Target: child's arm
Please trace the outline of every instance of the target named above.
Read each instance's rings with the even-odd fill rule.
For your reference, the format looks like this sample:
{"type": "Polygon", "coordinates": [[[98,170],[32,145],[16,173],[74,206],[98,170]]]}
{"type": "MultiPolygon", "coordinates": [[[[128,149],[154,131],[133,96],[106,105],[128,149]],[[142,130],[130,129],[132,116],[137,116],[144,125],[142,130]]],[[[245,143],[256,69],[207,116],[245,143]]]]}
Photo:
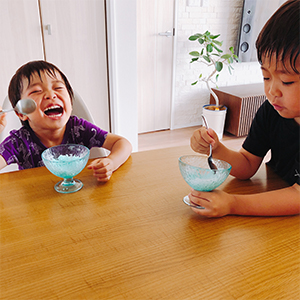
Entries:
{"type": "Polygon", "coordinates": [[[93,175],[98,179],[96,180],[105,182],[109,180],[113,172],[117,169],[127,160],[131,153],[132,149],[130,142],[126,139],[120,136],[114,134],[108,133],[108,134],[103,145],[103,148],[110,150],[110,154],[107,157],[95,159],[92,163],[88,165],[88,169],[93,169],[93,175]]]}
{"type": "Polygon", "coordinates": [[[7,166],[6,160],[0,155],[0,170],[7,166]]]}
{"type": "MultiPolygon", "coordinates": [[[[6,117],[6,113],[1,115],[0,116],[0,134],[3,131],[7,123],[6,117]]],[[[7,166],[7,164],[4,158],[0,155],[0,170],[7,166]]],[[[0,105],[0,111],[2,111],[2,107],[0,105]]]]}
{"type": "Polygon", "coordinates": [[[213,148],[213,158],[221,159],[229,163],[233,167],[230,174],[240,179],[248,179],[254,175],[258,169],[263,159],[264,158],[256,156],[243,149],[242,148],[239,152],[229,149],[219,141],[217,134],[211,129],[206,130],[206,128],[202,127],[200,129],[196,130],[193,134],[191,138],[191,147],[194,151],[205,154],[209,154],[209,144],[212,144],[213,148]]]}
{"type": "MultiPolygon", "coordinates": [[[[6,117],[6,113],[2,114],[0,116],[0,133],[3,131],[7,123],[6,117]]],[[[2,109],[0,106],[0,111],[2,111],[2,109]]]]}
{"type": "Polygon", "coordinates": [[[198,214],[209,217],[219,217],[227,215],[261,216],[274,216],[295,215],[300,213],[300,186],[297,184],[292,185],[294,186],[278,190],[256,194],[246,195],[237,195],[229,194],[219,190],[217,190],[210,192],[203,192],[193,191],[189,196],[191,201],[196,204],[203,206],[205,209],[192,209],[198,214]]]}

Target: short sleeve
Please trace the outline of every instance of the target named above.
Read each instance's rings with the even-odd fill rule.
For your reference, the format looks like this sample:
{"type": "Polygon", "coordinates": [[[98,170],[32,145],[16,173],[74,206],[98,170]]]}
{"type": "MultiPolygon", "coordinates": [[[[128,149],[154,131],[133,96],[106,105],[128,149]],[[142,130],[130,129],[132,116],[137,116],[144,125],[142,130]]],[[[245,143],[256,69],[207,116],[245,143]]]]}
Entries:
{"type": "Polygon", "coordinates": [[[254,118],[249,131],[248,135],[243,144],[242,147],[250,153],[259,157],[264,157],[271,147],[270,142],[270,138],[268,124],[266,124],[266,120],[270,119],[267,112],[265,108],[268,103],[266,100],[258,110],[254,118]]]}

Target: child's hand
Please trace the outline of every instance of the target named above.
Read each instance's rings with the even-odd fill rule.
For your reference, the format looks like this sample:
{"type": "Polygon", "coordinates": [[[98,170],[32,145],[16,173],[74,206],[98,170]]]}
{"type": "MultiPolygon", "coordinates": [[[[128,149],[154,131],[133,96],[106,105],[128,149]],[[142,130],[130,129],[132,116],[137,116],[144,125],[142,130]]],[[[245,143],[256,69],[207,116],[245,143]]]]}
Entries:
{"type": "Polygon", "coordinates": [[[88,169],[92,169],[93,171],[93,176],[95,176],[99,182],[107,182],[110,178],[112,175],[114,169],[114,165],[113,161],[109,158],[105,157],[107,158],[102,158],[96,159],[90,164],[87,167],[88,169]]]}
{"type": "MultiPolygon", "coordinates": [[[[7,124],[6,115],[6,113],[2,114],[0,116],[0,133],[2,132],[7,124]]],[[[2,107],[0,107],[0,111],[2,111],[2,107]]]]}
{"type": "Polygon", "coordinates": [[[219,144],[219,140],[217,135],[211,128],[207,130],[206,128],[202,126],[194,132],[190,140],[190,144],[192,149],[196,152],[204,154],[209,154],[209,146],[211,143],[214,150],[219,144]]]}
{"type": "Polygon", "coordinates": [[[193,190],[189,195],[190,201],[198,205],[204,207],[204,209],[200,209],[192,208],[194,212],[200,215],[208,217],[221,217],[230,214],[235,200],[234,196],[219,190],[215,190],[211,192],[201,192],[193,190]]]}

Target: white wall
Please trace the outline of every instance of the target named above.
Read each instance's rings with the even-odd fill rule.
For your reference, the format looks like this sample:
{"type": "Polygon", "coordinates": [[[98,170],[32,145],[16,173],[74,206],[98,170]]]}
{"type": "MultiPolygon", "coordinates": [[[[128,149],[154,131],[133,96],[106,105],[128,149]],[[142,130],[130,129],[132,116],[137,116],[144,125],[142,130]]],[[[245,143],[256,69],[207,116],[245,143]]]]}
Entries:
{"type": "MultiPolygon", "coordinates": [[[[197,32],[203,33],[207,30],[214,34],[221,34],[220,39],[224,41],[223,46],[227,49],[231,46],[235,47],[238,39],[240,22],[241,21],[243,0],[177,0],[177,27],[175,70],[175,88],[173,97],[172,118],[172,129],[197,125],[201,124],[202,105],[209,103],[209,93],[204,84],[191,85],[198,77],[200,73],[198,68],[200,64],[189,64],[190,59],[189,52],[195,49],[196,43],[188,40],[189,36],[197,32]],[[195,6],[191,6],[192,2],[195,6]]],[[[251,63],[242,63],[234,65],[234,71],[232,76],[227,70],[219,76],[218,86],[225,86],[252,83],[258,83],[262,82],[262,77],[259,64],[256,61],[251,63]]]]}

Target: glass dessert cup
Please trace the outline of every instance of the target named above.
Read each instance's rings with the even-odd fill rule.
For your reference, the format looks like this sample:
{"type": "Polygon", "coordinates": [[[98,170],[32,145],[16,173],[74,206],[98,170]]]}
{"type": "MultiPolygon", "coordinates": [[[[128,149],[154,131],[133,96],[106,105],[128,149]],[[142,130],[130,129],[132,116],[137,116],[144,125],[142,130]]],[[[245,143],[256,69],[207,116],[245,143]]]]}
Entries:
{"type": "Polygon", "coordinates": [[[42,154],[42,159],[45,165],[50,172],[59,177],[64,179],[55,184],[54,188],[57,192],[62,193],[72,193],[78,191],[83,187],[83,183],[78,179],[74,179],[73,177],[79,174],[84,168],[88,162],[90,150],[86,147],[82,145],[72,144],[64,144],[56,146],[46,149],[42,154]]]}
{"type": "MultiPolygon", "coordinates": [[[[217,166],[217,170],[210,169],[206,155],[187,155],[179,157],[179,168],[182,176],[189,186],[195,190],[200,191],[204,191],[206,192],[211,191],[221,185],[225,181],[229,174],[231,169],[231,165],[224,161],[217,159],[213,159],[213,163],[217,166]]],[[[192,207],[200,209],[204,209],[205,208],[196,204],[192,203],[187,195],[183,199],[184,203],[192,207]]]]}

